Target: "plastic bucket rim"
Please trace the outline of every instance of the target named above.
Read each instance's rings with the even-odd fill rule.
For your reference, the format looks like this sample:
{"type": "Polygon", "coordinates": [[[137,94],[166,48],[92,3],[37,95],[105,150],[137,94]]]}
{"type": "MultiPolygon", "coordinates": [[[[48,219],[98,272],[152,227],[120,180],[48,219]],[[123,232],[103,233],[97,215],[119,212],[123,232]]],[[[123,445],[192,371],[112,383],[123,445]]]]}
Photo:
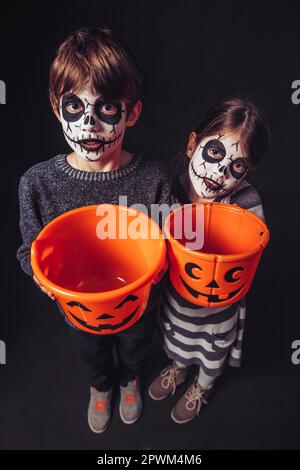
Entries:
{"type": "Polygon", "coordinates": [[[164,264],[166,256],[166,243],[162,232],[160,228],[153,219],[144,213],[135,209],[123,205],[113,204],[95,204],[73,209],[64,213],[47,223],[39,233],[31,245],[31,259],[32,269],[38,280],[48,290],[55,294],[67,299],[71,298],[74,299],[85,298],[86,301],[95,302],[99,301],[104,302],[109,301],[116,297],[121,297],[130,291],[135,291],[141,289],[147,284],[152,283],[156,275],[164,264]],[[43,235],[49,228],[52,225],[59,220],[72,216],[73,214],[90,210],[99,206],[100,205],[112,206],[130,211],[136,214],[141,214],[157,226],[159,232],[159,236],[158,240],[161,248],[161,254],[157,259],[155,265],[150,273],[144,274],[134,281],[124,286],[110,291],[98,292],[86,292],[67,290],[47,278],[41,270],[35,258],[35,242],[42,239],[43,235]]]}
{"type": "Polygon", "coordinates": [[[205,259],[211,261],[233,262],[249,258],[257,253],[266,247],[269,241],[270,233],[264,221],[248,210],[240,207],[236,204],[232,204],[213,202],[192,202],[194,203],[185,204],[175,209],[169,213],[165,221],[164,226],[165,237],[169,243],[175,245],[180,251],[187,252],[200,259],[205,259]],[[207,253],[190,249],[185,246],[173,237],[170,232],[168,225],[170,220],[174,213],[183,209],[183,207],[192,207],[200,204],[205,205],[217,205],[221,207],[227,206],[231,209],[242,213],[248,217],[255,219],[262,227],[264,233],[257,247],[243,253],[227,254],[219,254],[207,253]]]}

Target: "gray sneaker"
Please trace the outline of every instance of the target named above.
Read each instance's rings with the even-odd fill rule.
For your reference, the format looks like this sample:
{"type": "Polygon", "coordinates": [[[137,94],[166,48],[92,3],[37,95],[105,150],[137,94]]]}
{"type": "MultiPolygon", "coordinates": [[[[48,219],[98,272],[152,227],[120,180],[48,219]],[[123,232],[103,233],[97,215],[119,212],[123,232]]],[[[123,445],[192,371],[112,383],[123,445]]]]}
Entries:
{"type": "Polygon", "coordinates": [[[170,395],[174,395],[177,386],[178,386],[185,382],[187,378],[187,368],[180,367],[176,366],[178,365],[174,362],[161,371],[159,376],[153,381],[148,390],[150,397],[154,400],[161,400],[165,398],[170,395]]]}
{"type": "Polygon", "coordinates": [[[94,387],[90,387],[90,400],[88,410],[88,423],[92,431],[96,433],[101,433],[105,431],[108,427],[110,422],[111,416],[111,404],[112,388],[108,391],[103,392],[97,391],[94,387]]]}
{"type": "Polygon", "coordinates": [[[130,381],[127,386],[120,386],[120,404],[119,408],[120,416],[123,422],[127,424],[132,424],[136,422],[139,418],[142,412],[143,407],[141,395],[139,385],[136,379],[130,381]]]}

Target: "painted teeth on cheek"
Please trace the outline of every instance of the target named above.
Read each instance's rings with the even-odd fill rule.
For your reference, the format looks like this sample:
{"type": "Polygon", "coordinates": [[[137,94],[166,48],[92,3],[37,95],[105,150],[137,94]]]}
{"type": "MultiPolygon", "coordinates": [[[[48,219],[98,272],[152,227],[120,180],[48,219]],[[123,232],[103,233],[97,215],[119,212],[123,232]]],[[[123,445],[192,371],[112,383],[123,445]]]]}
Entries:
{"type": "MultiPolygon", "coordinates": [[[[193,175],[197,178],[197,180],[201,179],[201,185],[200,187],[204,186],[204,190],[206,194],[210,194],[213,193],[213,194],[221,192],[225,192],[225,189],[221,183],[219,183],[219,178],[221,177],[217,177],[216,182],[222,186],[218,188],[210,188],[207,186],[206,185],[204,181],[204,178],[210,179],[214,182],[214,178],[207,176],[208,174],[207,170],[205,174],[203,177],[198,174],[195,169],[194,164],[195,163],[191,162],[191,167],[193,175]]],[[[201,191],[203,198],[203,191],[201,191]]],[[[199,165],[202,166],[202,165],[203,164],[199,165]]],[[[204,165],[203,165],[204,167],[206,166],[204,165]]]]}
{"type": "Polygon", "coordinates": [[[90,156],[91,161],[99,157],[109,149],[113,149],[122,139],[125,129],[124,127],[125,117],[123,122],[121,121],[115,124],[102,124],[101,133],[85,132],[82,127],[83,125],[83,117],[80,121],[74,122],[70,122],[63,118],[62,114],[63,131],[68,143],[75,151],[79,152],[84,157],[90,156]],[[89,139],[92,142],[88,142],[89,139]]]}
{"type": "MultiPolygon", "coordinates": [[[[116,139],[111,139],[107,140],[103,139],[101,140],[101,144],[97,150],[93,149],[87,149],[80,144],[80,141],[79,143],[81,150],[87,152],[88,155],[90,152],[98,154],[101,150],[104,151],[106,145],[109,148],[114,145],[119,141],[122,136],[122,133],[115,138],[116,139]]],[[[95,140],[100,140],[99,138],[95,140]]],[[[84,138],[83,136],[82,139],[84,138]]]]}
{"type": "Polygon", "coordinates": [[[110,133],[114,132],[112,133],[116,134],[116,127],[113,123],[112,126],[112,128],[110,132],[110,133]]]}

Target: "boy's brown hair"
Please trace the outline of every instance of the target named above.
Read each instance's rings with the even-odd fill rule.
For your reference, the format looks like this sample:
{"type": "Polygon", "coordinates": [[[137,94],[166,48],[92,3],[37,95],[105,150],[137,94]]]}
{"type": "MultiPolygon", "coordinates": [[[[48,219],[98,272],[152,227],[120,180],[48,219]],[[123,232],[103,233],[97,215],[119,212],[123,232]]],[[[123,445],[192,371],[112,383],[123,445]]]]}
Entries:
{"type": "Polygon", "coordinates": [[[118,40],[107,27],[85,27],[69,35],[60,45],[50,70],[49,97],[53,110],[58,111],[59,107],[59,100],[62,94],[69,91],[77,92],[83,89],[88,82],[94,94],[99,94],[108,100],[114,100],[127,99],[131,108],[139,98],[141,83],[141,78],[136,60],[128,48],[118,40]]]}

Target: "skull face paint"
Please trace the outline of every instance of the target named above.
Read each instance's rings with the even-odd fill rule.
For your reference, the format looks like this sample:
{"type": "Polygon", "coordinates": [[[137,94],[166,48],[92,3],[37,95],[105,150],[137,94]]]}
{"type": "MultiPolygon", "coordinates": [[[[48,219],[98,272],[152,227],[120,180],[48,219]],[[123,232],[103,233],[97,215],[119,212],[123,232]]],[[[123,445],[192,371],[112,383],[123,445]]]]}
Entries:
{"type": "Polygon", "coordinates": [[[93,95],[86,89],[79,93],[66,93],[61,97],[60,104],[60,115],[64,134],[67,141],[71,148],[83,159],[89,161],[97,161],[102,157],[108,155],[121,145],[126,125],[127,110],[125,101],[116,101],[106,100],[99,95],[93,95]]]}
{"type": "Polygon", "coordinates": [[[189,165],[189,176],[195,191],[201,197],[208,199],[213,199],[224,196],[231,191],[242,181],[251,165],[248,157],[242,155],[240,143],[237,135],[229,134],[219,135],[206,137],[200,142],[191,159],[189,165]]]}

